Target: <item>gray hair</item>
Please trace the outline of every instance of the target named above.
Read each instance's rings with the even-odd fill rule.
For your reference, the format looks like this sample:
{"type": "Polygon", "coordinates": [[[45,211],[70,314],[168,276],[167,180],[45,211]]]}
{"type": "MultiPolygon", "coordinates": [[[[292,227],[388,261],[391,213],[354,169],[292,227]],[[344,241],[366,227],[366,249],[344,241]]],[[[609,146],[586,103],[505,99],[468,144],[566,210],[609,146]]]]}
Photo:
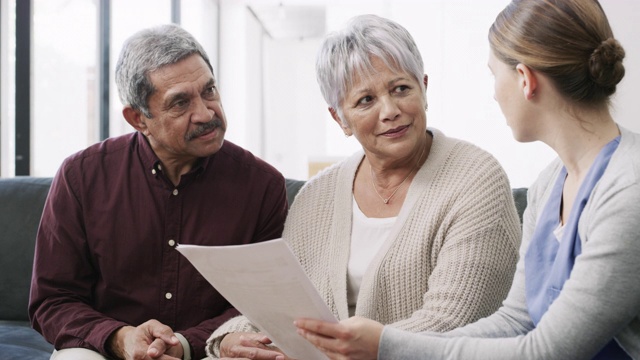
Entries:
{"type": "Polygon", "coordinates": [[[130,105],[133,109],[141,111],[148,118],[152,117],[148,107],[148,99],[153,93],[155,89],[148,76],[150,72],[167,65],[175,64],[193,54],[199,54],[206,63],[213,74],[213,70],[206,52],[193,36],[177,25],[169,24],[142,30],[131,36],[124,44],[116,66],[115,78],[121,102],[125,105],[130,105]]]}
{"type": "Polygon", "coordinates": [[[376,72],[372,65],[371,58],[376,57],[383,61],[389,68],[405,72],[416,78],[424,94],[425,89],[423,81],[424,67],[421,55],[412,37],[407,30],[396,22],[374,15],[360,15],[351,19],[343,30],[327,35],[318,53],[316,63],[316,73],[321,92],[328,105],[337,111],[338,115],[342,118],[341,104],[347,92],[353,84],[354,75],[370,75],[376,72]]]}

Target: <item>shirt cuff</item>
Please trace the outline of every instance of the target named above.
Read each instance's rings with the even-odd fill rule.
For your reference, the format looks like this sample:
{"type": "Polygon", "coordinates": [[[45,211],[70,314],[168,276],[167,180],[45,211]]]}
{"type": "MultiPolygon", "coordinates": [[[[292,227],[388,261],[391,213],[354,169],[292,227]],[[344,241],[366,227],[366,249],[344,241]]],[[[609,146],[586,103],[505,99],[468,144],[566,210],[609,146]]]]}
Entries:
{"type": "Polygon", "coordinates": [[[182,334],[178,333],[174,333],[175,335],[179,340],[183,348],[183,355],[182,360],[191,360],[191,351],[189,342],[187,340],[182,334]]]}

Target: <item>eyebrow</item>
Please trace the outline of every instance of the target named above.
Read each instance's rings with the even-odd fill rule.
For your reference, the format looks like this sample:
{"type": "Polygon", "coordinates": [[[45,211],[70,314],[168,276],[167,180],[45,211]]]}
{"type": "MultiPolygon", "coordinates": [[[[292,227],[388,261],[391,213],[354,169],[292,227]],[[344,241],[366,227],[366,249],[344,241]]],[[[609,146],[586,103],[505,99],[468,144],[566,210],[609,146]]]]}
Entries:
{"type": "MultiPolygon", "coordinates": [[[[389,81],[388,80],[387,86],[390,86],[400,81],[404,81],[408,80],[408,78],[404,76],[400,76],[398,77],[393,79],[389,81]]],[[[370,88],[365,88],[356,92],[356,95],[358,95],[369,92],[370,90],[370,88]]]]}
{"type": "MultiPolygon", "coordinates": [[[[165,108],[169,108],[176,100],[189,99],[191,95],[187,92],[179,92],[172,95],[168,98],[167,99],[165,103],[165,108]]],[[[203,87],[201,91],[203,91],[206,89],[215,85],[215,80],[211,77],[203,87]]]]}

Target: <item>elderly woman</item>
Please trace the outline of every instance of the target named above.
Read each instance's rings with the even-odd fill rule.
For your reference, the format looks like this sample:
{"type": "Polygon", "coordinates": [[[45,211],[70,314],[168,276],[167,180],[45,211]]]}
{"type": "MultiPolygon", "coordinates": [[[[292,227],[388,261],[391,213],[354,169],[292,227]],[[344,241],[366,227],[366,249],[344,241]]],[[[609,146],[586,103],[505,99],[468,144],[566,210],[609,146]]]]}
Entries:
{"type": "Polygon", "coordinates": [[[524,220],[524,235],[520,260],[511,290],[501,309],[491,316],[446,334],[416,334],[405,332],[365,319],[356,317],[339,324],[322,323],[315,320],[298,320],[299,332],[333,359],[549,359],[640,359],[640,227],[637,220],[640,208],[640,135],[618,126],[609,110],[610,98],[626,72],[622,63],[625,52],[615,39],[605,13],[596,0],[513,0],[497,17],[489,33],[490,49],[489,66],[495,77],[495,96],[516,139],[520,141],[543,141],[559,155],[540,175],[530,189],[524,220]]]}
{"type": "MultiPolygon", "coordinates": [[[[474,321],[495,311],[507,294],[515,268],[521,231],[508,180],[499,163],[488,153],[469,143],[447,137],[440,131],[426,126],[426,97],[427,77],[424,73],[422,58],[410,34],[395,22],[372,15],[354,17],[344,31],[327,36],[317,58],[317,77],[332,117],[346,136],[355,136],[363,149],[342,162],[325,170],[306,184],[292,205],[283,234],[319,292],[339,320],[355,315],[370,318],[398,329],[413,331],[446,331],[474,321]]],[[[266,345],[269,340],[258,334],[245,334],[257,330],[241,317],[232,319],[216,331],[209,340],[208,350],[212,356],[264,359],[275,358],[279,353],[266,345]]]]}

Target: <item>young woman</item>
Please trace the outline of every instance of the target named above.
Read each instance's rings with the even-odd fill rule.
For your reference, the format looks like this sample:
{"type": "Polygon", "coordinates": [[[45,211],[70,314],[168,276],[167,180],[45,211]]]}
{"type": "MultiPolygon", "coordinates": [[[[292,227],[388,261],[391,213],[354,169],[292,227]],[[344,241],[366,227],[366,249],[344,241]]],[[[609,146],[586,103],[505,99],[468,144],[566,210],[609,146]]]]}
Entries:
{"type": "Polygon", "coordinates": [[[489,66],[495,77],[495,96],[517,141],[542,141],[556,151],[558,159],[542,172],[529,191],[527,209],[525,213],[521,254],[511,290],[502,307],[493,315],[445,334],[404,332],[363,318],[354,317],[335,325],[307,319],[295,321],[300,333],[332,359],[517,359],[640,359],[640,243],[640,136],[617,125],[609,110],[611,97],[624,74],[624,50],[614,38],[606,16],[597,0],[513,0],[498,16],[489,33],[490,49],[489,66]]]}

